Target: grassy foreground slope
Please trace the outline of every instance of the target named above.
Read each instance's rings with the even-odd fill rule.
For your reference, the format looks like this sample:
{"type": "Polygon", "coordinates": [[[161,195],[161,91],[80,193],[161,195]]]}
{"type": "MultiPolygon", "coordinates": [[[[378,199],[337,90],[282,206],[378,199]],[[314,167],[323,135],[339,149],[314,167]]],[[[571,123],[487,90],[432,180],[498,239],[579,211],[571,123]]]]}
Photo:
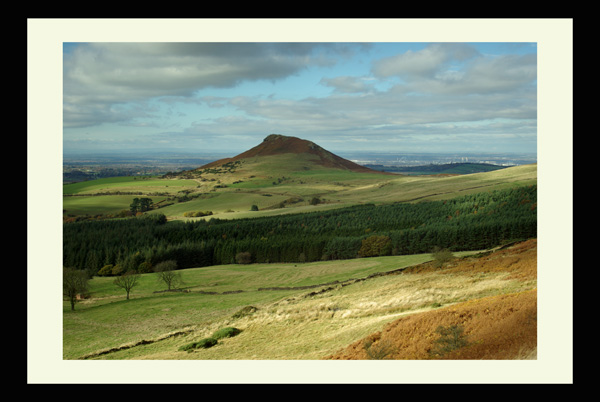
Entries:
{"type": "MultiPolygon", "coordinates": [[[[154,340],[173,332],[193,330],[192,337],[200,331],[216,329],[242,308],[252,305],[264,310],[268,305],[289,297],[305,294],[307,286],[316,286],[317,291],[322,283],[340,282],[431,260],[429,253],[415,256],[386,257],[339,262],[324,262],[300,264],[267,264],[233,265],[186,269],[180,271],[184,282],[180,287],[184,291],[164,292],[166,285],[157,281],[156,274],[141,274],[139,283],[130,294],[130,300],[126,300],[125,292],[114,285],[111,277],[94,277],[90,282],[90,297],[78,303],[74,312],[66,301],[64,305],[64,359],[74,359],[100,351],[143,340],[154,340]]],[[[130,351],[139,356],[139,349],[130,351]]],[[[118,355],[111,354],[104,357],[110,358],[118,355]]]]}
{"type": "Polygon", "coordinates": [[[148,273],[129,301],[105,278],[94,278],[92,298],[79,303],[75,311],[64,310],[64,359],[264,360],[367,359],[365,340],[372,342],[371,351],[386,342],[392,346],[383,358],[404,359],[450,358],[457,359],[530,359],[536,348],[537,243],[534,239],[482,255],[465,255],[440,268],[433,266],[430,255],[383,257],[305,264],[258,264],[250,266],[229,266],[184,270],[188,292],[171,292],[153,293],[158,285],[148,273]],[[450,355],[432,357],[429,352],[434,346],[436,325],[462,325],[469,344],[450,355]],[[221,340],[212,348],[181,351],[180,347],[211,336],[216,330],[234,326],[241,331],[239,335],[221,340]],[[320,284],[313,288],[292,288],[320,284]],[[271,290],[257,290],[270,284],[271,290]]]}
{"type": "MultiPolygon", "coordinates": [[[[537,359],[537,240],[533,239],[515,245],[478,259],[467,259],[438,272],[453,282],[457,276],[462,277],[464,286],[475,292],[486,279],[513,281],[514,288],[492,293],[433,310],[404,316],[386,325],[381,329],[327,357],[329,359],[367,359],[379,350],[382,359],[414,360],[427,359],[460,360],[483,360],[537,359]],[[463,330],[464,346],[442,353],[433,353],[438,350],[436,342],[441,337],[437,330],[440,326],[446,328],[457,326],[463,330]]],[[[419,267],[413,270],[409,269],[405,274],[425,275],[434,272],[430,267],[419,267]]]]}

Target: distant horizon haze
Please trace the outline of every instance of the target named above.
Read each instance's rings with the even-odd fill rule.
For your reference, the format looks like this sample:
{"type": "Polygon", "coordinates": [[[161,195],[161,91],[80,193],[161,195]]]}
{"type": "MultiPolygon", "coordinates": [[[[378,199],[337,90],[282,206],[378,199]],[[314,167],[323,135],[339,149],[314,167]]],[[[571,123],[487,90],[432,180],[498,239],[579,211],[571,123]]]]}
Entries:
{"type": "MultiPolygon", "coordinates": [[[[336,155],[362,165],[369,164],[416,166],[420,165],[452,163],[488,163],[500,165],[516,165],[537,163],[537,154],[520,152],[508,153],[496,153],[450,152],[446,153],[434,152],[396,152],[392,151],[338,152],[326,149],[336,155]]],[[[236,156],[239,152],[212,151],[198,152],[187,150],[126,150],[109,150],[74,152],[66,152],[63,156],[63,164],[82,163],[86,161],[121,163],[141,163],[150,164],[154,161],[170,162],[182,160],[182,164],[188,165],[192,161],[198,161],[198,165],[236,156]]]]}

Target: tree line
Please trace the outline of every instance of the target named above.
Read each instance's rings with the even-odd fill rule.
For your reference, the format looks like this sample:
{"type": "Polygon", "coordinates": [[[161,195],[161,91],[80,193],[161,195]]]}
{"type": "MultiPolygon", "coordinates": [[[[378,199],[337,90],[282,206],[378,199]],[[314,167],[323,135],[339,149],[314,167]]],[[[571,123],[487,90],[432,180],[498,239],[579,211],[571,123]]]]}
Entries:
{"type": "Polygon", "coordinates": [[[172,260],[181,268],[237,263],[236,256],[245,252],[247,262],[258,263],[283,262],[303,262],[387,255],[401,255],[431,252],[436,247],[456,251],[483,249],[495,246],[507,241],[537,237],[537,186],[528,186],[467,195],[448,200],[382,205],[362,205],[340,209],[289,215],[231,220],[216,219],[181,222],[167,222],[163,214],[151,213],[135,218],[67,223],[63,224],[63,266],[87,270],[93,275],[107,265],[119,266],[120,271],[138,270],[141,266],[151,267],[163,261],[172,260]]]}

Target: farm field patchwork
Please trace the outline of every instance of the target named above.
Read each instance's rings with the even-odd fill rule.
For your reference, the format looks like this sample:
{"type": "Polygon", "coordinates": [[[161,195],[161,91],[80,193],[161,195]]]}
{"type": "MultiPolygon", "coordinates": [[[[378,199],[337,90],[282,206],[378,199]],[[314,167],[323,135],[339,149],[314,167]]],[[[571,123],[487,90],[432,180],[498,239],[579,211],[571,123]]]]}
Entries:
{"type": "Polygon", "coordinates": [[[349,172],[322,168],[296,172],[284,171],[280,174],[269,171],[262,175],[251,175],[242,172],[203,174],[202,179],[160,178],[139,179],[127,178],[112,178],[64,185],[63,207],[65,216],[94,215],[113,213],[129,209],[129,205],[135,197],[150,197],[158,208],[149,213],[159,212],[166,215],[168,219],[185,219],[183,213],[197,210],[210,211],[224,219],[251,216],[255,217],[334,208],[366,203],[415,202],[429,200],[448,199],[460,195],[524,185],[535,184],[537,179],[537,165],[525,165],[496,171],[449,177],[382,175],[378,174],[349,172]],[[318,198],[321,202],[311,206],[312,198],[318,198]],[[254,204],[259,210],[248,213],[254,204]]]}

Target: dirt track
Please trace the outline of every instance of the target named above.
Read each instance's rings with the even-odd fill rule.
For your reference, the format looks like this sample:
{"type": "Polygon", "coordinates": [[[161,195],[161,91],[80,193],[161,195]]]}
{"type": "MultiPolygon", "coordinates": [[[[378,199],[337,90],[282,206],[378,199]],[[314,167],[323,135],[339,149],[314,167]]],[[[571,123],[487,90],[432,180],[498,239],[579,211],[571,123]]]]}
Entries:
{"type": "MultiPolygon", "coordinates": [[[[326,359],[345,360],[370,359],[364,344],[372,343],[369,350],[373,351],[387,347],[387,353],[381,354],[379,358],[403,360],[439,359],[457,360],[476,359],[498,360],[535,358],[537,347],[537,288],[520,293],[488,297],[403,317],[389,324],[382,330],[352,344],[326,359]],[[442,355],[432,353],[440,336],[436,331],[439,326],[448,327],[455,324],[463,329],[467,345],[442,355]]],[[[448,274],[476,275],[485,272],[508,272],[511,278],[523,281],[535,280],[537,275],[537,240],[533,239],[497,251],[484,257],[463,259],[443,271],[448,274]]],[[[436,268],[425,264],[411,270],[415,273],[426,272],[436,268]]]]}

